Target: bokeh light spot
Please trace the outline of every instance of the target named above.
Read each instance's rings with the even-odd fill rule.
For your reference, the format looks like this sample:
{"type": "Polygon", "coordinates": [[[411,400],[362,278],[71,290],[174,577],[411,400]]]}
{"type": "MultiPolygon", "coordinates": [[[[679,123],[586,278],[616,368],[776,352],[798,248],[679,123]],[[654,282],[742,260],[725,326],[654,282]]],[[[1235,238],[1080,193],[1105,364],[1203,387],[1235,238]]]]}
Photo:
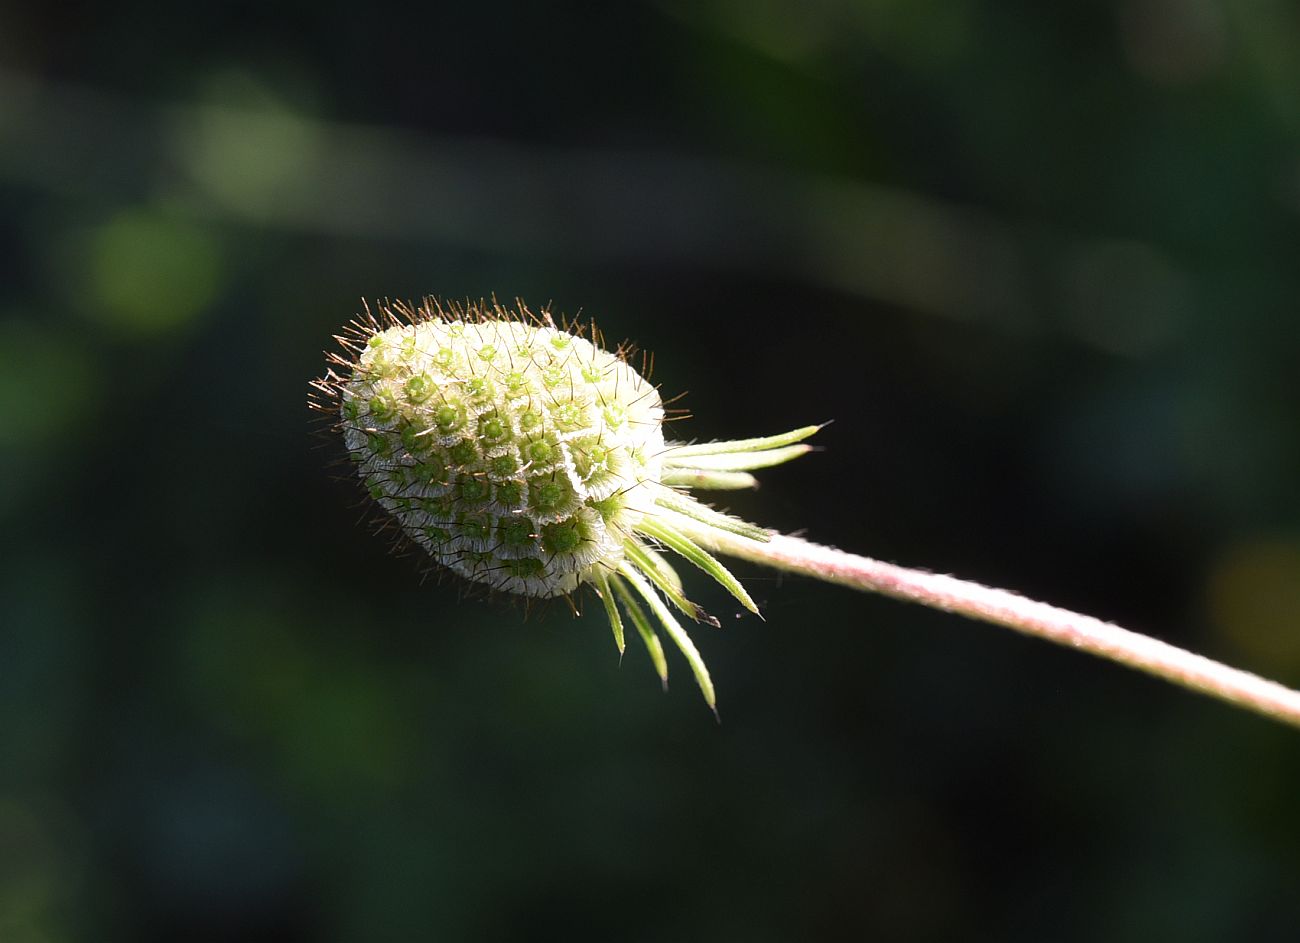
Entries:
{"type": "Polygon", "coordinates": [[[1217,629],[1251,658],[1255,666],[1266,673],[1271,669],[1300,669],[1300,539],[1275,537],[1255,539],[1233,546],[1217,560],[1211,572],[1208,587],[1208,612],[1217,629]]]}
{"type": "Polygon", "coordinates": [[[59,336],[57,332],[30,321],[0,320],[0,355],[6,367],[0,373],[0,414],[5,417],[0,426],[0,448],[30,449],[54,440],[87,414],[96,387],[93,366],[89,356],[75,338],[59,336]]]}
{"type": "Polygon", "coordinates": [[[212,77],[202,95],[209,103],[186,114],[175,126],[171,135],[174,154],[207,198],[255,219],[266,217],[268,207],[275,205],[284,194],[312,177],[318,152],[324,147],[322,130],[313,120],[296,114],[283,100],[253,76],[236,71],[212,77]]]}
{"type": "Polygon", "coordinates": [[[51,823],[38,814],[36,810],[11,796],[0,796],[0,939],[37,943],[65,939],[66,929],[57,915],[67,902],[62,899],[74,879],[72,863],[58,841],[51,823]]]}
{"type": "Polygon", "coordinates": [[[1063,326],[1081,340],[1100,349],[1121,355],[1146,355],[1163,348],[1179,337],[1192,308],[1194,294],[1188,279],[1157,248],[1142,243],[1111,240],[1081,246],[1065,258],[1063,326]]]}
{"type": "Polygon", "coordinates": [[[212,300],[219,286],[221,268],[217,243],[208,233],[193,225],[148,211],[136,210],[121,213],[93,233],[90,262],[94,302],[89,309],[92,316],[122,333],[147,336],[170,332],[192,321],[212,300]]]}

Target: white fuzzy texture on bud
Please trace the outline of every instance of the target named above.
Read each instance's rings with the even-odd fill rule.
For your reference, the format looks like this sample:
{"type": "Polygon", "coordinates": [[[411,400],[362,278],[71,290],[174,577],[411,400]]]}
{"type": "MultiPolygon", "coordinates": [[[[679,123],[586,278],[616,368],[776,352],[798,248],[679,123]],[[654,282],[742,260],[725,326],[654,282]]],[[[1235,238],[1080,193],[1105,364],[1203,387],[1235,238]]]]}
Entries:
{"type": "Polygon", "coordinates": [[[643,514],[652,511],[664,450],[662,404],[657,389],[617,356],[553,327],[512,320],[433,320],[394,325],[370,335],[340,393],[344,441],[370,493],[408,535],[440,563],[468,579],[506,592],[546,598],[571,592],[598,567],[614,572],[624,560],[624,545],[643,514]]]}

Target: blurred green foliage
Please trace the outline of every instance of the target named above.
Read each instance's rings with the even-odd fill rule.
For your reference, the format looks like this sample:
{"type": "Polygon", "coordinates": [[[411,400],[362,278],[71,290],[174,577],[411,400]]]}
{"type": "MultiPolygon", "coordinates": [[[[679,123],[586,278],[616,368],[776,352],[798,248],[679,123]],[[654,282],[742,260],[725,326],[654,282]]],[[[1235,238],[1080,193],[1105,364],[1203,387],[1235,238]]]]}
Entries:
{"type": "Polygon", "coordinates": [[[680,662],[666,697],[638,651],[621,668],[599,618],[460,598],[358,525],[360,489],[329,474],[335,446],[309,435],[305,385],[362,297],[518,297],[596,319],[606,335],[650,347],[666,394],[690,390],[680,437],[742,437],[832,418],[822,454],[765,475],[762,493],[727,498],[744,516],[841,546],[1015,588],[1122,622],[1283,680],[1300,684],[1300,18],[1293,3],[1160,0],[1052,4],[878,0],[427,5],[401,19],[363,7],[139,3],[0,8],[0,840],[0,940],[810,940],[1292,940],[1300,923],[1300,746],[1291,732],[1104,665],[938,614],[743,570],[767,621],[734,618],[726,596],[698,588],[727,628],[699,640],[720,688],[721,727],[702,709],[680,662]]]}

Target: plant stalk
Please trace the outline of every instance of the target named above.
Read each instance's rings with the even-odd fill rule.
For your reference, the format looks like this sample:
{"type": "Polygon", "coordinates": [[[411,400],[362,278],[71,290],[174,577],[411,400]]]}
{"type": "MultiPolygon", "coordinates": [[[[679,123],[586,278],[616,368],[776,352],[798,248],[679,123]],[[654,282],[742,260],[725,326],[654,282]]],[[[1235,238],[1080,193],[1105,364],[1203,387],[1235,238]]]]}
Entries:
{"type": "Polygon", "coordinates": [[[783,570],[952,612],[1099,656],[1300,729],[1300,692],[1266,679],[1101,620],[1022,597],[1017,594],[949,576],[903,567],[826,547],[793,537],[775,534],[766,543],[702,526],[690,528],[690,536],[709,549],[783,570]]]}

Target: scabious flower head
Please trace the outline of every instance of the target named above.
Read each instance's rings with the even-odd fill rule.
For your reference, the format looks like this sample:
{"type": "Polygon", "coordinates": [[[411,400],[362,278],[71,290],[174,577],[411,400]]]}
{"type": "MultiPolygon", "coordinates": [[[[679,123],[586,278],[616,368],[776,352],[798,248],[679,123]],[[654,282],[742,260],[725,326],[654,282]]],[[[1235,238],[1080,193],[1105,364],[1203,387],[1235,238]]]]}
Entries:
{"type": "Polygon", "coordinates": [[[707,572],[751,612],[758,610],[739,582],[699,544],[711,528],[766,541],[767,531],[720,513],[693,499],[684,489],[753,487],[749,470],[783,462],[808,450],[799,443],[818,427],[764,439],[694,445],[669,444],[664,437],[665,410],[657,389],[628,363],[625,350],[607,351],[577,327],[555,325],[548,314],[491,305],[446,306],[429,299],[422,306],[380,305],[337,338],[344,352],[330,355],[330,371],[314,384],[317,407],[327,410],[371,499],[400,532],[440,566],[480,586],[527,597],[569,596],[585,584],[596,589],[622,653],[624,612],[645,642],[664,682],[668,671],[656,623],[684,653],[710,706],[716,701],[706,668],[672,609],[695,621],[718,623],[683,594],[681,579],[661,550],[667,549],[707,572]]]}

